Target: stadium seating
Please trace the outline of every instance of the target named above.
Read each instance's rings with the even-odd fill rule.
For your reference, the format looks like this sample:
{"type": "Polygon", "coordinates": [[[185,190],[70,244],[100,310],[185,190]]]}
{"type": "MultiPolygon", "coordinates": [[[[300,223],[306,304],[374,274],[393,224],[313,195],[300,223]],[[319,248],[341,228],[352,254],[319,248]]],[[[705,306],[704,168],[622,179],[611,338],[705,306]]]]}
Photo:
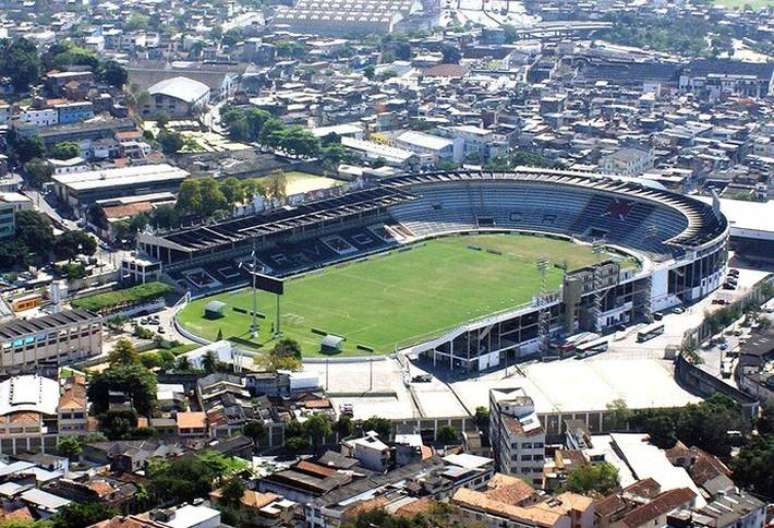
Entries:
{"type": "Polygon", "coordinates": [[[419,237],[478,228],[478,218],[485,217],[491,227],[540,231],[574,236],[587,239],[604,238],[607,242],[633,248],[652,254],[667,254],[673,252],[664,242],[684,231],[689,221],[678,211],[667,206],[659,207],[657,203],[619,197],[611,193],[538,183],[521,184],[500,180],[484,179],[471,181],[422,183],[412,186],[411,191],[418,199],[391,206],[391,216],[419,237]]]}

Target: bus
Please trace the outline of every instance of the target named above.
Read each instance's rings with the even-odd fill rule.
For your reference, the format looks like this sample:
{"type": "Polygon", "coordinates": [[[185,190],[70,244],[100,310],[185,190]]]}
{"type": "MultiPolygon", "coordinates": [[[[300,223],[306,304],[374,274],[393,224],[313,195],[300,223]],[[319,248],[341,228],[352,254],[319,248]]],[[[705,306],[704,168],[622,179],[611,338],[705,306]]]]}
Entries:
{"type": "Polygon", "coordinates": [[[600,337],[598,334],[591,332],[582,332],[566,338],[562,343],[556,345],[557,348],[561,357],[568,357],[573,355],[579,347],[580,345],[596,340],[600,337]]]}
{"type": "Polygon", "coordinates": [[[637,331],[637,342],[641,343],[647,341],[656,337],[664,333],[664,323],[654,323],[647,326],[641,330],[637,331]]]}
{"type": "Polygon", "coordinates": [[[576,347],[576,358],[580,359],[588,357],[607,351],[609,347],[609,340],[606,338],[599,338],[581,344],[576,347]]]}

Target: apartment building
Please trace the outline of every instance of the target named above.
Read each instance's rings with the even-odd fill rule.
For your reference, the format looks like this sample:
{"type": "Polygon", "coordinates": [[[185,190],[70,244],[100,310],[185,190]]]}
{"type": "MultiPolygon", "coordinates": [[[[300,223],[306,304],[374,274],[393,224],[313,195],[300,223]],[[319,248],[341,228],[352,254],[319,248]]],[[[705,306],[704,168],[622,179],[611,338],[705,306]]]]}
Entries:
{"type": "Polygon", "coordinates": [[[490,389],[490,433],[491,443],[494,450],[497,468],[501,472],[520,476],[533,485],[543,486],[543,470],[545,458],[545,431],[536,413],[534,402],[520,386],[516,388],[490,389]]]}
{"type": "Polygon", "coordinates": [[[43,365],[56,366],[98,355],[102,347],[102,319],[86,310],[73,309],[32,319],[15,319],[0,325],[0,374],[31,373],[43,365]]]}

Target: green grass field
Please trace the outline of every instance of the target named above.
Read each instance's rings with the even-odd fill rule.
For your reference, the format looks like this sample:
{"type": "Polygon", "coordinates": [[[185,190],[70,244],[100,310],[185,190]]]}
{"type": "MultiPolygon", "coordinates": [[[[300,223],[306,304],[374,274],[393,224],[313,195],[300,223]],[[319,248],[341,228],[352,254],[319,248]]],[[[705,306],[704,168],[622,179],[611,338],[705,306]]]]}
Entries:
{"type": "MultiPolygon", "coordinates": [[[[397,344],[405,345],[418,338],[425,338],[466,321],[525,303],[539,290],[539,273],[535,264],[540,256],[547,256],[553,264],[567,265],[570,271],[598,260],[589,247],[561,240],[525,235],[494,234],[460,237],[447,237],[417,244],[407,251],[396,251],[371,257],[366,261],[347,263],[286,281],[285,294],[281,299],[282,329],[285,335],[299,341],[306,356],[322,356],[319,350],[320,336],[312,332],[313,328],[346,338],[341,355],[366,355],[357,345],[370,347],[380,354],[392,352],[397,344]],[[499,255],[485,250],[498,251],[499,255]]],[[[220,329],[226,338],[248,339],[251,316],[233,311],[233,306],[251,310],[252,302],[251,289],[195,300],[185,307],[178,316],[180,323],[195,334],[214,341],[220,329]],[[211,320],[203,318],[203,306],[215,298],[228,304],[221,319],[211,320]]],[[[271,346],[270,334],[276,308],[275,295],[257,292],[258,311],[267,317],[260,321],[259,345],[271,346]]],[[[553,290],[561,284],[563,271],[552,265],[547,275],[547,286],[553,290]]]]}
{"type": "Polygon", "coordinates": [[[742,9],[749,5],[754,10],[759,10],[768,7],[774,6],[774,0],[715,0],[714,4],[721,6],[734,9],[742,9]]]}

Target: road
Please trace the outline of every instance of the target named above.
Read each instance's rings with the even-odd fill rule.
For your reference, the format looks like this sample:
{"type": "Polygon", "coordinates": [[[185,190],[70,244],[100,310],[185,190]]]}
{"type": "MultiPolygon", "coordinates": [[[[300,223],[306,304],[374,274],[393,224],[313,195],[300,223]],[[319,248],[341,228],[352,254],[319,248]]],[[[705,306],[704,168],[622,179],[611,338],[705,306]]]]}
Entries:
{"type": "Polygon", "coordinates": [[[202,116],[203,122],[210,132],[212,132],[225,135],[226,131],[224,127],[221,126],[220,115],[220,111],[227,101],[223,100],[210,107],[208,111],[202,116]]]}
{"type": "Polygon", "coordinates": [[[50,217],[55,224],[65,230],[73,230],[78,229],[76,222],[64,218],[49,204],[45,198],[45,195],[36,190],[30,189],[22,191],[22,193],[31,199],[35,208],[50,217]]]}

